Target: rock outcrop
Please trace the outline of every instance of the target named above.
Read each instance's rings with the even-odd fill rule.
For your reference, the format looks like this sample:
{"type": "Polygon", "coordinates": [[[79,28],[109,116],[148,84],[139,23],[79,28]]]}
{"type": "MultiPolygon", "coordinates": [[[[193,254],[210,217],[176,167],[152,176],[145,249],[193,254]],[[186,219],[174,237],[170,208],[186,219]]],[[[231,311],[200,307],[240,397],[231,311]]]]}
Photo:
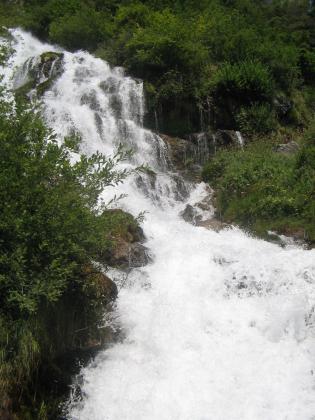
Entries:
{"type": "Polygon", "coordinates": [[[108,260],[108,264],[115,267],[123,268],[135,268],[144,266],[150,262],[150,258],[148,249],[144,245],[140,243],[131,243],[123,239],[119,239],[121,240],[117,240],[115,246],[113,250],[110,254],[108,260]]]}
{"type": "Polygon", "coordinates": [[[38,57],[32,58],[25,62],[22,68],[20,68],[17,74],[15,82],[15,94],[18,96],[22,96],[26,98],[32,97],[35,95],[38,97],[42,96],[47,90],[49,90],[53,83],[63,72],[63,53],[55,52],[45,52],[38,57]]]}
{"type": "Polygon", "coordinates": [[[149,263],[151,259],[150,256],[149,251],[143,244],[145,237],[142,229],[131,215],[119,209],[112,209],[107,212],[117,217],[123,218],[122,226],[113,229],[110,240],[112,244],[108,249],[106,249],[101,257],[102,261],[107,265],[123,269],[141,267],[149,263]]]}
{"type": "Polygon", "coordinates": [[[169,156],[172,164],[176,170],[193,178],[197,178],[202,165],[221,148],[232,146],[239,147],[243,147],[245,142],[241,133],[233,130],[218,130],[215,132],[202,132],[189,134],[184,138],[172,137],[161,133],[160,136],[167,146],[169,151],[169,156]]]}
{"type": "Polygon", "coordinates": [[[296,153],[300,148],[299,144],[294,141],[290,141],[290,142],[282,144],[277,145],[275,148],[275,152],[285,155],[290,155],[296,153]]]}

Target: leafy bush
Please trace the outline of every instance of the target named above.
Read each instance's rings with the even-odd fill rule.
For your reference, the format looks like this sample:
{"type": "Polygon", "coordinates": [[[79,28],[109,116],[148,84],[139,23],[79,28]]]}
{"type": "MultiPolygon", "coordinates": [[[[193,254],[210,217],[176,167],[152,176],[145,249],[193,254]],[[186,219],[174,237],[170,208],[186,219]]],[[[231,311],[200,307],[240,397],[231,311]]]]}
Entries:
{"type": "Polygon", "coordinates": [[[30,407],[38,397],[39,369],[49,369],[55,357],[85,342],[89,336],[97,333],[97,323],[103,310],[96,273],[91,271],[92,263],[114,246],[113,235],[131,224],[130,217],[120,213],[113,213],[100,206],[99,197],[105,187],[121,182],[128,172],[115,170],[116,163],[125,156],[121,150],[111,159],[97,153],[89,157],[83,155],[75,164],[71,164],[69,147],[77,147],[77,140],[73,137],[67,140],[65,146],[59,146],[52,132],[46,128],[38,113],[19,102],[16,106],[0,97],[0,211],[1,215],[0,226],[0,412],[11,398],[15,401],[28,400],[30,407]],[[77,334],[83,328],[85,336],[77,334]]]}
{"type": "Polygon", "coordinates": [[[217,124],[228,128],[237,128],[237,117],[241,112],[244,114],[249,107],[255,102],[257,109],[253,109],[251,115],[249,109],[247,112],[253,121],[255,110],[258,117],[264,112],[266,112],[266,106],[258,108],[257,105],[271,102],[273,91],[273,81],[268,70],[265,66],[258,62],[250,60],[235,64],[226,63],[220,67],[211,82],[211,89],[215,104],[217,124]]]}
{"type": "Polygon", "coordinates": [[[239,129],[244,133],[248,135],[252,135],[256,133],[265,134],[269,132],[274,130],[276,126],[276,120],[274,111],[269,104],[253,104],[252,106],[246,107],[242,107],[239,113],[236,117],[236,121],[239,129]]]}
{"type": "Polygon", "coordinates": [[[243,61],[243,62],[235,64],[226,63],[220,67],[213,80],[213,93],[216,98],[223,100],[226,98],[232,98],[235,100],[246,102],[258,102],[268,100],[270,100],[273,90],[273,81],[267,68],[259,62],[251,61],[243,61]]]}
{"type": "Polygon", "coordinates": [[[104,24],[102,14],[84,5],[83,5],[72,15],[67,14],[58,18],[51,23],[49,31],[49,36],[52,41],[63,45],[70,50],[83,49],[95,49],[101,41],[107,38],[111,28],[110,23],[104,24]]]}
{"type": "Polygon", "coordinates": [[[315,186],[314,182],[315,176],[315,146],[305,145],[297,155],[287,156],[274,152],[271,142],[266,143],[261,140],[247,146],[244,150],[225,150],[220,152],[206,164],[203,170],[203,177],[216,191],[218,210],[223,217],[229,221],[234,222],[257,229],[262,224],[266,230],[272,228],[287,231],[292,227],[292,231],[302,229],[306,231],[306,235],[310,241],[315,241],[314,223],[315,224],[314,202],[315,186]]]}

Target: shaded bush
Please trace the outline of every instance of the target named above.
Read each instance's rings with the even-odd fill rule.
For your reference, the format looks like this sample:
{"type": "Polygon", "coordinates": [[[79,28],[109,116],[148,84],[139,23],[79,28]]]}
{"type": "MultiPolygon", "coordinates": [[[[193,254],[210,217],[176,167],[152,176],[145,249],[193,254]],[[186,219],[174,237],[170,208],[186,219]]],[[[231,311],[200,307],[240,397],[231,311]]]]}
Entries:
{"type": "MultiPolygon", "coordinates": [[[[257,116],[261,116],[262,111],[267,109],[266,106],[262,107],[256,107],[262,103],[271,102],[273,91],[273,81],[267,68],[259,62],[251,61],[245,61],[240,63],[234,64],[227,63],[220,67],[212,80],[211,89],[215,104],[217,125],[223,126],[229,128],[237,128],[237,116],[244,106],[248,108],[252,103],[257,104],[251,115],[252,119],[256,110],[257,116]]],[[[246,112],[244,108],[242,113],[246,112]]]]}

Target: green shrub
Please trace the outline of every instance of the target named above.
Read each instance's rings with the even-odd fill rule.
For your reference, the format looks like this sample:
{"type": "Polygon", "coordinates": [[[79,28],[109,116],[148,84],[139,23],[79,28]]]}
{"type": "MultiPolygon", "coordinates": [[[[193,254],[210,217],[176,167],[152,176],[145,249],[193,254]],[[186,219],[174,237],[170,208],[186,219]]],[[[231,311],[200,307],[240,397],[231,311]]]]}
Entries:
{"type": "Polygon", "coordinates": [[[82,5],[74,14],[69,15],[67,14],[53,21],[50,26],[49,33],[50,38],[52,41],[60,44],[71,50],[82,49],[95,49],[101,41],[107,38],[110,32],[111,28],[109,23],[104,24],[102,14],[86,6],[82,5]]]}
{"type": "Polygon", "coordinates": [[[246,146],[244,150],[233,149],[221,151],[204,166],[202,178],[215,188],[216,192],[218,212],[227,220],[257,229],[262,226],[268,229],[277,228],[283,231],[301,229],[305,230],[307,236],[311,241],[315,241],[314,230],[315,219],[314,208],[315,184],[315,147],[306,143],[296,155],[287,156],[274,152],[271,142],[266,143],[261,140],[246,146]]]}
{"type": "Polygon", "coordinates": [[[263,102],[267,100],[270,100],[273,92],[273,81],[267,68],[259,62],[250,60],[235,64],[226,63],[220,67],[213,80],[213,95],[220,100],[224,100],[225,98],[229,98],[246,103],[255,102],[263,102]]]}
{"type": "MultiPolygon", "coordinates": [[[[256,104],[256,116],[260,117],[263,111],[266,112],[267,107],[259,108],[257,106],[261,104],[271,103],[273,92],[273,81],[267,68],[259,62],[250,60],[234,64],[226,63],[220,67],[214,76],[211,82],[211,93],[215,106],[215,110],[217,125],[229,128],[238,128],[237,123],[238,114],[246,112],[244,108],[249,108],[252,104],[256,104]]],[[[255,118],[253,113],[250,115],[251,121],[255,118]]],[[[253,122],[249,123],[253,126],[253,122]]]]}
{"type": "Polygon", "coordinates": [[[106,186],[116,184],[122,181],[128,172],[115,170],[116,163],[125,156],[120,150],[114,158],[108,158],[98,153],[88,157],[83,155],[74,165],[70,161],[70,153],[68,147],[77,148],[79,140],[74,136],[67,139],[65,146],[59,146],[53,134],[44,124],[39,114],[22,103],[12,104],[0,97],[0,247],[0,412],[10,399],[14,401],[24,401],[32,407],[42,389],[38,390],[39,382],[39,369],[50,369],[54,359],[64,352],[80,346],[80,339],[83,345],[91,335],[92,339],[97,332],[97,324],[104,309],[95,275],[87,268],[114,246],[113,237],[132,223],[131,216],[116,212],[112,213],[99,206],[100,194],[106,186]],[[82,327],[85,335],[78,334],[82,327]]]}
{"type": "Polygon", "coordinates": [[[274,111],[269,104],[253,104],[252,106],[246,107],[242,107],[239,113],[236,117],[236,120],[239,130],[248,135],[252,135],[256,133],[265,134],[275,129],[277,124],[274,111]]]}

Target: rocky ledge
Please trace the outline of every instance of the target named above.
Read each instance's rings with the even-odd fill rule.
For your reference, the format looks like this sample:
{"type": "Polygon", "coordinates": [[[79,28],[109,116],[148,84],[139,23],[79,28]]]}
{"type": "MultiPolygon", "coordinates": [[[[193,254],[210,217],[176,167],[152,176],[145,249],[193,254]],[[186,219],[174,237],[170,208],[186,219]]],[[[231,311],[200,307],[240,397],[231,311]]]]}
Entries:
{"type": "Polygon", "coordinates": [[[169,151],[170,160],[175,170],[179,171],[184,175],[194,179],[198,180],[201,168],[212,155],[213,157],[219,149],[230,146],[243,147],[245,140],[240,132],[232,130],[218,130],[213,132],[202,132],[189,134],[183,138],[173,137],[163,134],[159,134],[162,139],[165,143],[169,151]]]}

